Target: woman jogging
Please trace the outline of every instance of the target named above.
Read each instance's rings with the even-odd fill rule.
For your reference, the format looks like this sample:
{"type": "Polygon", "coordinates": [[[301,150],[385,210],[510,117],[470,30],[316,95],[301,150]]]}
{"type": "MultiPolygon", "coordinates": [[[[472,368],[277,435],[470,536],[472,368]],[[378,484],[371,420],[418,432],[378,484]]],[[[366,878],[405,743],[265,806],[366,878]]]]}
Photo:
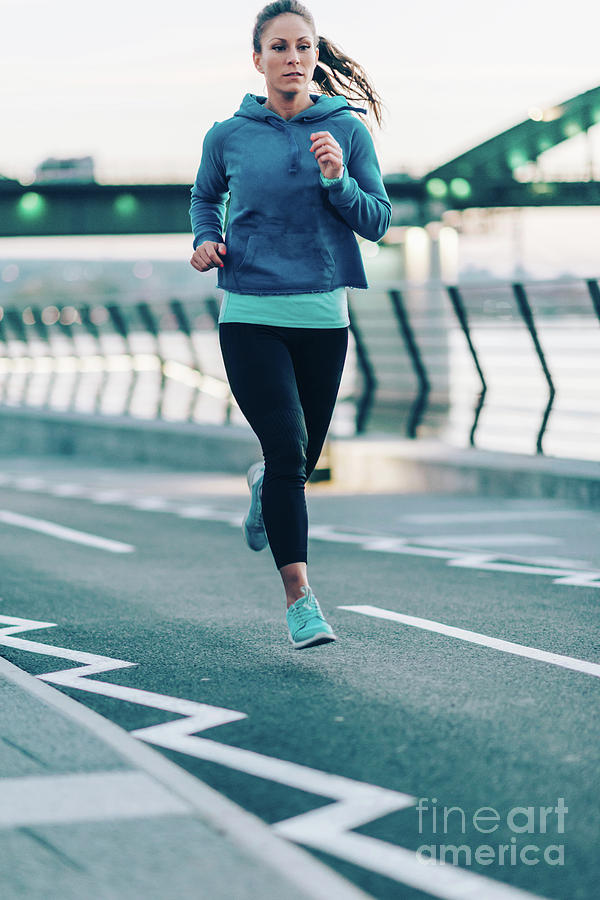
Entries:
{"type": "Polygon", "coordinates": [[[367,101],[380,124],[381,104],[363,69],[328,40],[317,35],[311,12],[294,0],[284,0],[267,5],[257,16],[253,37],[255,68],[265,76],[267,97],[247,94],[233,117],[217,123],[206,133],[200,166],[192,191],[191,218],[195,245],[191,265],[201,272],[218,267],[218,285],[224,291],[219,320],[219,340],[229,384],[239,406],[260,441],[265,463],[256,463],[247,473],[252,502],[243,527],[248,546],[258,551],[269,545],[286,590],[288,635],[295,649],[336,640],[306,577],[308,525],[304,486],[319,458],[334,409],[346,355],[349,320],[345,287],[368,288],[355,233],[376,242],[389,228],[391,211],[370,134],[355,114],[365,112],[348,105],[348,97],[367,101]],[[226,235],[223,230],[228,196],[226,235]],[[320,93],[309,93],[314,82],[320,93]]]}

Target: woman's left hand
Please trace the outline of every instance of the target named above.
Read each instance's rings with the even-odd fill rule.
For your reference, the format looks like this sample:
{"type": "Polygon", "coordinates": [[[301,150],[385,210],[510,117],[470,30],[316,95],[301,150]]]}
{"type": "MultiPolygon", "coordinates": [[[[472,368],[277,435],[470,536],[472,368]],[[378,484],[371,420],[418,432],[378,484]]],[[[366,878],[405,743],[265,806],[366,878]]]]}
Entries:
{"type": "Polygon", "coordinates": [[[310,151],[314,153],[322,174],[325,178],[332,179],[338,178],[342,176],[344,167],[343,162],[343,152],[341,147],[328,131],[312,133],[309,138],[313,141],[310,151]]]}

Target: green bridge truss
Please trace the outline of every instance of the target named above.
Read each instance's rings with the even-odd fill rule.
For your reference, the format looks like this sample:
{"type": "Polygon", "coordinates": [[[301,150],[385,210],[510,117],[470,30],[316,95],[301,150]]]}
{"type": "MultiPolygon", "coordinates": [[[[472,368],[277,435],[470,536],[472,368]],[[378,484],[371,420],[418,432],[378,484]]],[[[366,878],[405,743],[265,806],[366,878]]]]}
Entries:
{"type": "MultiPolygon", "coordinates": [[[[535,111],[531,117],[436,168],[418,180],[405,175],[388,175],[384,183],[394,206],[393,224],[422,224],[439,220],[446,210],[471,208],[600,205],[600,181],[566,181],[520,180],[515,174],[529,162],[535,162],[547,150],[588,130],[600,122],[600,86],[544,111],[535,111]]],[[[0,236],[189,233],[190,185],[106,185],[94,183],[37,184],[26,186],[14,181],[0,179],[0,236]]]]}

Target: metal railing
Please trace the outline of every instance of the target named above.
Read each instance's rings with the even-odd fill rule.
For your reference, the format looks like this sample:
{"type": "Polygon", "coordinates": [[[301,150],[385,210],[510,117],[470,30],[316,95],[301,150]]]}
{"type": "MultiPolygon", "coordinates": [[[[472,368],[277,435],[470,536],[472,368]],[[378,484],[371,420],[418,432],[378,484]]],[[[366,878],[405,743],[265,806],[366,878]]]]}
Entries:
{"type": "MultiPolygon", "coordinates": [[[[352,341],[334,423],[339,434],[379,431],[415,438],[434,435],[455,444],[600,459],[600,288],[597,280],[564,279],[523,283],[491,282],[482,284],[396,283],[349,294],[352,341]]],[[[228,387],[217,338],[218,301],[213,295],[159,299],[87,297],[84,304],[69,298],[66,305],[6,305],[0,312],[0,404],[103,415],[118,415],[194,422],[245,423],[228,387]]]]}
{"type": "Polygon", "coordinates": [[[101,296],[81,305],[9,307],[0,308],[0,403],[101,415],[108,414],[190,421],[230,422],[235,405],[226,379],[216,341],[216,320],[218,305],[214,297],[172,298],[164,301],[104,302],[101,296]]]}
{"type": "Polygon", "coordinates": [[[490,448],[600,459],[600,288],[597,280],[560,279],[551,281],[449,285],[439,283],[391,285],[363,298],[352,294],[353,326],[368,351],[368,391],[364,392],[359,430],[399,431],[411,438],[434,433],[454,443],[490,448]],[[399,347],[397,337],[399,328],[403,340],[399,347]]]}

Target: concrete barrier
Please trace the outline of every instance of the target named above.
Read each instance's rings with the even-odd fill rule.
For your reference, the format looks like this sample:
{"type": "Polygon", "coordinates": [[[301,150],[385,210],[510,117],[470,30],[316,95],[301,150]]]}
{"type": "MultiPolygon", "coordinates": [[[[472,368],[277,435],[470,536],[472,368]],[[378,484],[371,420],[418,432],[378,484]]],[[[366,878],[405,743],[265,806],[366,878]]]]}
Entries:
{"type": "Polygon", "coordinates": [[[333,479],[338,486],[358,491],[396,491],[400,493],[437,492],[475,494],[519,498],[523,497],[555,499],[583,507],[600,509],[600,462],[509,453],[454,447],[437,441],[399,439],[373,435],[360,438],[339,439],[329,442],[329,460],[333,479]]]}
{"type": "MultiPolygon", "coordinates": [[[[369,435],[356,438],[329,438],[313,481],[329,477],[338,489],[359,492],[438,492],[555,499],[583,507],[600,509],[600,462],[526,455],[455,447],[431,440],[412,440],[380,435],[369,435]]],[[[88,415],[28,408],[0,407],[0,454],[77,456],[107,465],[139,463],[175,469],[245,474],[251,463],[261,458],[260,445],[250,428],[238,425],[215,425],[88,415]]]]}
{"type": "Polygon", "coordinates": [[[215,425],[135,419],[130,417],[109,417],[25,408],[0,407],[0,453],[5,454],[78,456],[108,464],[133,463],[160,465],[168,468],[236,473],[245,473],[252,462],[261,458],[260,445],[249,427],[234,425],[215,425]]]}

